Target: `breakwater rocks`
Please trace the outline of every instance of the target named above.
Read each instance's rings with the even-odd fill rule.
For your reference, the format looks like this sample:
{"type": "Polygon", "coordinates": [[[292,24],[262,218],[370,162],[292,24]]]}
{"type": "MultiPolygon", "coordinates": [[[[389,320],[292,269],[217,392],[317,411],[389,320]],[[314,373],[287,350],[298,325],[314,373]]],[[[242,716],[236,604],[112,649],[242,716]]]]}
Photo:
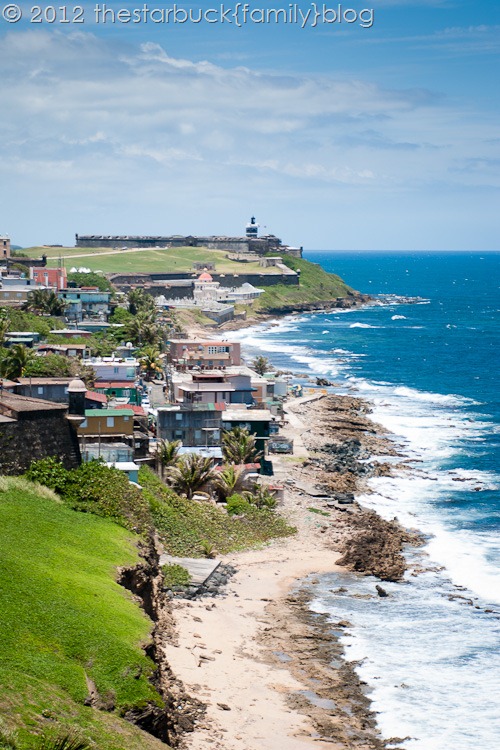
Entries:
{"type": "Polygon", "coordinates": [[[331,395],[307,413],[312,428],[304,436],[308,448],[311,452],[311,463],[318,469],[315,477],[316,485],[324,491],[328,510],[337,514],[330,535],[342,555],[338,563],[352,571],[376,576],[382,580],[393,581],[401,580],[407,568],[404,549],[407,544],[418,546],[423,542],[420,535],[405,529],[396,521],[386,521],[373,511],[361,507],[354,499],[357,493],[370,491],[366,482],[371,476],[391,475],[394,465],[373,460],[373,454],[396,456],[400,455],[384,430],[369,419],[370,406],[364,401],[355,397],[331,395]]]}
{"type": "Polygon", "coordinates": [[[397,581],[402,579],[407,567],[406,561],[403,553],[404,545],[413,542],[412,535],[404,530],[397,522],[386,521],[372,511],[365,510],[361,513],[353,515],[350,519],[351,534],[341,547],[342,557],[336,562],[351,571],[374,575],[382,580],[391,581],[397,581]]]}

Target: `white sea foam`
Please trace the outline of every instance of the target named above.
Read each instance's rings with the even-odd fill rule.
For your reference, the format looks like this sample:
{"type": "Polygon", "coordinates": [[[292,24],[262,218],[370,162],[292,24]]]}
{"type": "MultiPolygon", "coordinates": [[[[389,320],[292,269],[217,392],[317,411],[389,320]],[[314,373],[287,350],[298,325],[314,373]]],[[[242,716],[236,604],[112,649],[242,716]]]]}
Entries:
{"type": "Polygon", "coordinates": [[[382,734],[386,737],[395,736],[413,738],[396,744],[412,750],[471,750],[478,746],[496,748],[500,729],[500,656],[497,648],[499,625],[498,616],[475,610],[475,603],[450,584],[441,572],[428,572],[412,580],[412,585],[383,583],[390,597],[381,599],[375,595],[376,580],[370,577],[354,580],[346,575],[323,577],[313,609],[353,623],[354,628],[342,638],[348,658],[359,662],[356,668],[360,676],[374,689],[370,696],[382,734]],[[344,586],[349,590],[341,595],[337,586],[344,586]],[[363,598],[352,598],[353,592],[363,598]]]}
{"type": "Polygon", "coordinates": [[[373,329],[378,328],[379,328],[379,326],[375,326],[368,324],[358,322],[356,323],[350,324],[349,328],[373,329]]]}
{"type": "Polygon", "coordinates": [[[391,318],[391,320],[405,320],[407,319],[406,316],[402,315],[393,315],[391,318]]]}

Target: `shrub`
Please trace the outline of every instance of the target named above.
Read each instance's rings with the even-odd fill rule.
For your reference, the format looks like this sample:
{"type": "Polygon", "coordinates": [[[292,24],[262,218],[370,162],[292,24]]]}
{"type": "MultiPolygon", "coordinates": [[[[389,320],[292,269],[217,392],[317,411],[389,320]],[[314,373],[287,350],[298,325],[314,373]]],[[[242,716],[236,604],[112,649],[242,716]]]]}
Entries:
{"type": "Polygon", "coordinates": [[[191,576],[188,570],[182,566],[174,563],[174,564],[165,564],[162,569],[164,584],[165,588],[172,588],[175,586],[181,586],[186,587],[190,585],[191,581],[191,576]]]}
{"type": "Polygon", "coordinates": [[[107,467],[100,459],[82,465],[76,469],[66,470],[60,461],[54,458],[47,458],[33,463],[25,476],[30,480],[46,486],[57,492],[68,506],[76,510],[93,513],[99,516],[109,518],[128,529],[142,533],[150,526],[151,520],[148,503],[139,489],[130,484],[126,475],[117,469],[107,467]]]}
{"type": "Polygon", "coordinates": [[[249,511],[251,507],[250,503],[243,497],[238,494],[234,494],[227,499],[226,511],[230,515],[243,515],[249,511]]]}

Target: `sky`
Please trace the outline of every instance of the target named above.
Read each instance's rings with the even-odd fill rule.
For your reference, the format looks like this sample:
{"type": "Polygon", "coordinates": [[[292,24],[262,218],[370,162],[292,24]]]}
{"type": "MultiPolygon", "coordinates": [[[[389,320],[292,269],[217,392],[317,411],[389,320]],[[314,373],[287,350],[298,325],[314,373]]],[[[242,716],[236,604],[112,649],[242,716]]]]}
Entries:
{"type": "Polygon", "coordinates": [[[241,235],[251,215],[256,215],[262,233],[274,233],[287,243],[308,249],[405,250],[500,250],[500,3],[496,0],[375,0],[371,3],[254,0],[246,5],[235,0],[172,3],[159,0],[83,0],[82,5],[33,6],[32,2],[0,0],[0,232],[22,247],[44,244],[74,245],[74,233],[116,235],[241,235]]]}

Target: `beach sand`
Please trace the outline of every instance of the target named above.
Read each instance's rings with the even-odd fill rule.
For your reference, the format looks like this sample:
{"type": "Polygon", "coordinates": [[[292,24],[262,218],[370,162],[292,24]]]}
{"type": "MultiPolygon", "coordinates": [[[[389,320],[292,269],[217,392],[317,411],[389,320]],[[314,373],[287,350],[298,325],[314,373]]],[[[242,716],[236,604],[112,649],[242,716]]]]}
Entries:
{"type": "MultiPolygon", "coordinates": [[[[359,438],[377,454],[395,452],[385,437],[377,434],[376,426],[363,414],[364,406],[358,399],[329,396],[313,403],[301,398],[287,404],[288,422],[284,430],[294,437],[296,455],[273,457],[275,480],[286,485],[285,498],[279,510],[297,529],[297,534],[257,550],[223,556],[222,561],[238,569],[219,596],[194,600],[173,599],[172,607],[175,635],[164,646],[165,656],[172,672],[188,693],[206,705],[206,714],[196,722],[194,733],[185,734],[181,744],[190,750],[305,750],[312,748],[335,750],[381,748],[385,746],[377,731],[370,703],[352,665],[344,659],[343,649],[326,618],[309,612],[308,601],[319,574],[341,570],[337,564],[347,540],[359,533],[359,525],[372,529],[375,515],[356,504],[327,508],[324,500],[308,493],[318,482],[343,491],[358,491],[363,481],[351,471],[323,472],[317,452],[331,437],[330,422],[335,421],[335,439],[339,445],[359,438]],[[305,588],[302,579],[310,577],[305,588]]],[[[391,554],[400,555],[401,540],[385,530],[391,554]]],[[[350,568],[365,565],[365,572],[378,563],[371,560],[350,565],[344,554],[344,561],[350,568]]],[[[349,622],[339,622],[336,629],[349,627],[349,622]]],[[[381,548],[379,556],[386,556],[387,548],[381,548]]]]}

